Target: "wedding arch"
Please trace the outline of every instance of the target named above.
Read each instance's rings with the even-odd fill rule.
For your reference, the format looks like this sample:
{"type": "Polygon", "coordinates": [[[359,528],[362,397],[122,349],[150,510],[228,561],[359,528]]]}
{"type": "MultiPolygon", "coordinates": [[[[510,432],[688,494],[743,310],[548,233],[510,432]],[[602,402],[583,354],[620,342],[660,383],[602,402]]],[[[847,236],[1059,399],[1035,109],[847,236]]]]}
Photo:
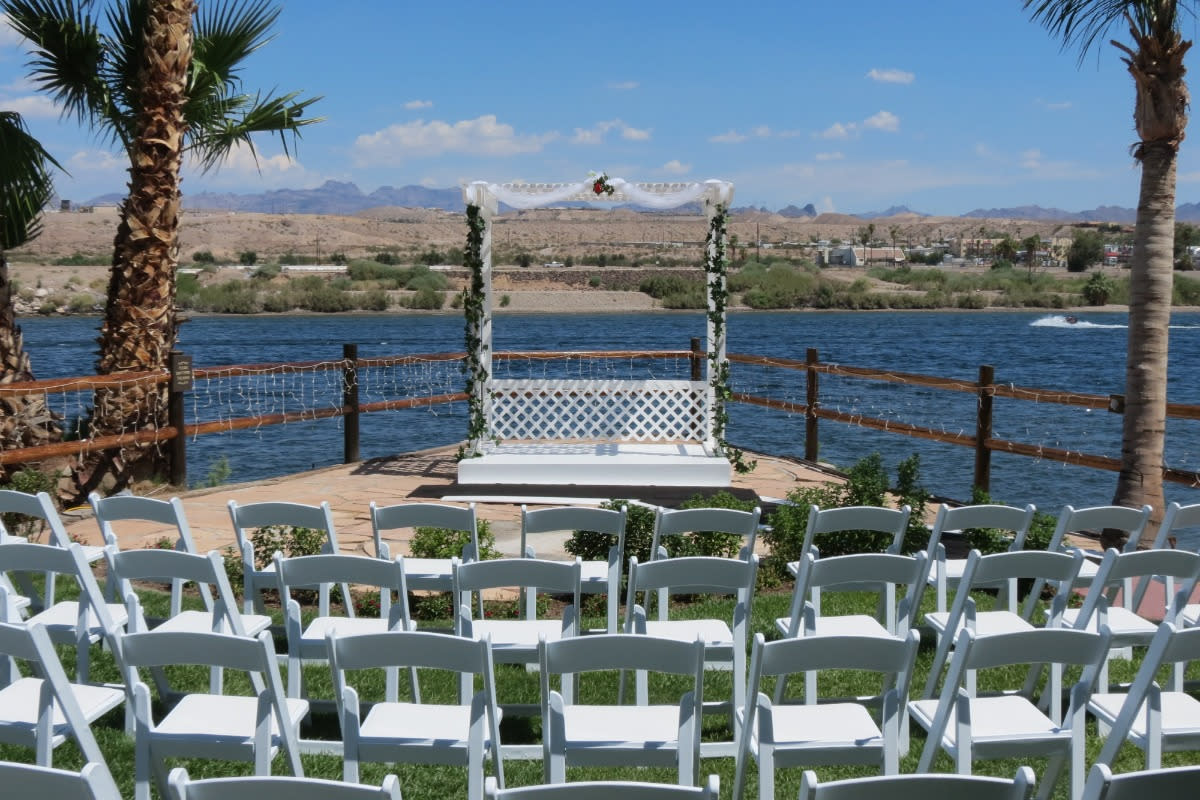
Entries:
{"type": "Polygon", "coordinates": [[[634,183],[600,174],[575,183],[493,183],[479,181],[463,184],[469,230],[464,260],[471,273],[463,304],[466,326],[468,417],[467,444],[458,468],[459,484],[486,484],[729,486],[732,455],[740,466],[741,454],[725,443],[729,371],[726,355],[726,280],[727,214],[733,195],[733,184],[719,180],[679,183],[634,183]],[[632,205],[661,211],[699,203],[708,223],[705,251],[707,303],[703,380],[527,379],[495,378],[493,372],[492,222],[502,204],[521,210],[579,201],[632,205]]]}

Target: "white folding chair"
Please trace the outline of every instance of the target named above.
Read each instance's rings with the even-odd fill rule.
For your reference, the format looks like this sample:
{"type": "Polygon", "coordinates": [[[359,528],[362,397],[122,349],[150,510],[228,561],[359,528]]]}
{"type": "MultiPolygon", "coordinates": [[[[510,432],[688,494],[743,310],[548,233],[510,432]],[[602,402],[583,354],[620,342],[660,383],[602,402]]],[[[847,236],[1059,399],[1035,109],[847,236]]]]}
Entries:
{"type": "Polygon", "coordinates": [[[677,766],[679,785],[694,785],[698,768],[703,694],[704,645],[699,639],[690,643],[641,635],[605,634],[541,643],[540,655],[544,781],[548,783],[566,783],[566,767],[574,765],[607,766],[677,766]],[[639,683],[635,705],[609,704],[577,703],[579,676],[585,672],[636,670],[691,677],[692,685],[676,702],[650,704],[648,683],[639,683]],[[551,689],[550,675],[561,675],[561,692],[551,689]]]}
{"type": "MultiPolygon", "coordinates": [[[[928,561],[924,552],[909,556],[880,553],[864,553],[818,559],[810,552],[802,557],[789,617],[775,619],[776,630],[786,637],[837,635],[867,637],[904,637],[915,624],[928,573],[928,561]],[[828,616],[821,613],[822,592],[831,590],[842,591],[867,590],[878,594],[876,615],[863,614],[828,616]],[[903,597],[897,590],[904,589],[903,597]]],[[[806,680],[806,692],[815,693],[815,672],[808,672],[806,680]]],[[[780,704],[783,699],[784,681],[778,681],[773,701],[780,704]]]]}
{"type": "Polygon", "coordinates": [[[1024,544],[1036,512],[1036,507],[1030,503],[1023,508],[1012,506],[993,504],[970,505],[953,508],[943,503],[940,507],[934,523],[926,550],[932,562],[928,582],[936,588],[937,612],[947,612],[948,590],[957,590],[966,566],[966,558],[949,559],[946,555],[946,549],[941,540],[946,532],[960,532],[971,529],[989,529],[1012,532],[1012,538],[1007,552],[1016,552],[1024,549],[1024,544]]]}
{"type": "Polygon", "coordinates": [[[46,629],[41,624],[23,626],[0,622],[0,741],[35,750],[37,764],[51,767],[53,750],[70,737],[75,740],[86,761],[104,764],[104,757],[89,727],[91,723],[122,704],[126,695],[121,688],[71,683],[63,669],[46,629]],[[40,677],[23,676],[11,668],[22,661],[40,677]]]}
{"type": "MultiPolygon", "coordinates": [[[[1042,551],[1017,551],[981,556],[978,550],[971,550],[959,587],[949,611],[926,613],[924,620],[935,632],[938,638],[936,651],[922,695],[926,699],[934,697],[938,681],[948,661],[950,651],[963,627],[969,628],[976,637],[983,638],[999,634],[1034,630],[1033,615],[1041,593],[1031,591],[1018,609],[1018,580],[1051,581],[1057,589],[1047,627],[1059,626],[1071,586],[1084,559],[1081,552],[1075,550],[1072,554],[1042,551]],[[977,611],[975,601],[970,594],[978,587],[993,587],[998,584],[1006,584],[992,610],[977,611]]],[[[1035,682],[1037,676],[1031,673],[1030,680],[1035,682]]],[[[1032,682],[1026,689],[1033,691],[1032,682]]]]}
{"type": "MultiPolygon", "coordinates": [[[[705,669],[731,670],[732,694],[731,699],[705,703],[706,712],[729,712],[730,729],[736,739],[737,729],[736,709],[745,705],[748,630],[758,565],[758,555],[751,554],[748,560],[707,557],[678,557],[639,564],[636,558],[631,558],[624,632],[650,635],[689,643],[699,639],[705,644],[705,669]],[[704,594],[730,596],[733,600],[731,619],[668,619],[669,595],[687,595],[704,594]],[[648,619],[644,606],[637,603],[638,593],[643,593],[647,599],[658,593],[657,619],[648,619]]],[[[725,742],[704,742],[702,750],[704,756],[734,755],[734,740],[725,742]]],[[[646,678],[646,671],[637,671],[637,680],[642,683],[646,678]]]]}
{"type": "Polygon", "coordinates": [[[616,634],[627,510],[624,506],[618,510],[591,507],[557,507],[528,511],[526,505],[521,505],[521,535],[520,552],[524,557],[537,558],[536,551],[528,539],[535,535],[585,530],[612,536],[613,543],[609,549],[607,561],[581,561],[581,594],[606,594],[606,632],[616,634]]]}
{"type": "MultiPolygon", "coordinates": [[[[1153,641],[1158,625],[1139,613],[1140,609],[1134,605],[1137,589],[1156,580],[1164,584],[1164,605],[1148,611],[1150,617],[1160,620],[1177,621],[1189,596],[1200,578],[1200,554],[1186,551],[1166,549],[1120,553],[1111,547],[1105,554],[1081,608],[1063,610],[1061,625],[1094,632],[1106,626],[1111,632],[1113,653],[1127,659],[1132,657],[1129,649],[1133,646],[1146,647],[1153,641]]],[[[1107,685],[1107,660],[1098,679],[1102,685],[1107,685]]]]}
{"type": "Polygon", "coordinates": [[[298,750],[298,726],[310,707],[305,700],[284,697],[271,634],[264,632],[253,638],[220,633],[151,632],[126,634],[123,644],[133,697],[135,720],[135,800],[149,800],[151,772],[163,797],[167,794],[165,758],[192,757],[252,761],[257,775],[270,775],[272,759],[280,748],[284,749],[293,776],[304,776],[298,750]],[[165,667],[171,665],[195,665],[237,670],[249,673],[254,696],[243,696],[194,693],[185,695],[157,722],[153,719],[150,689],[136,675],[138,668],[165,667]]]}
{"type": "MultiPolygon", "coordinates": [[[[105,499],[93,491],[88,496],[88,501],[100,530],[106,549],[119,547],[119,535],[112,524],[129,521],[151,522],[162,526],[169,531],[163,538],[174,538],[172,549],[186,553],[198,553],[181,500],[177,497],[163,500],[132,495],[114,495],[105,499]]],[[[182,607],[182,581],[172,579],[170,617],[179,614],[182,607]]],[[[198,586],[206,608],[212,610],[212,596],[207,586],[198,586]]],[[[115,594],[110,584],[108,596],[110,600],[124,598],[124,591],[115,594]]]]}
{"type": "Polygon", "coordinates": [[[43,766],[5,762],[0,762],[0,786],[4,787],[5,796],[16,798],[53,798],[57,800],[121,800],[121,796],[104,763],[88,762],[80,772],[61,770],[43,766]]]}
{"type": "Polygon", "coordinates": [[[506,558],[462,564],[454,562],[455,619],[454,628],[456,635],[472,638],[491,638],[494,658],[497,663],[537,664],[537,647],[539,639],[555,640],[578,635],[581,562],[578,558],[572,563],[542,561],[523,558],[506,558]],[[517,587],[523,596],[524,612],[519,619],[474,619],[471,614],[471,597],[489,590],[517,587]],[[537,597],[539,593],[565,595],[572,599],[560,619],[538,619],[537,614],[537,597]]]}
{"type": "MultiPolygon", "coordinates": [[[[892,540],[884,552],[898,555],[902,548],[904,536],[911,513],[910,507],[906,505],[898,509],[893,509],[871,506],[855,506],[826,509],[811,505],[804,539],[800,553],[813,553],[815,536],[823,534],[840,533],[852,534],[857,531],[867,531],[892,535],[892,540]]],[[[795,576],[799,569],[799,562],[789,562],[788,569],[795,576]]],[[[819,555],[819,550],[813,554],[819,555]]]]}
{"type": "Polygon", "coordinates": [[[739,551],[739,558],[746,559],[754,550],[762,510],[756,507],[750,512],[721,508],[700,508],[673,510],[659,508],[656,512],[650,559],[655,560],[664,555],[659,549],[665,547],[664,539],[669,536],[689,534],[734,534],[742,537],[743,543],[739,551]]]}
{"type": "MultiPolygon", "coordinates": [[[[386,532],[398,530],[415,530],[422,527],[439,528],[468,533],[469,541],[461,553],[461,561],[465,563],[479,558],[478,526],[474,502],[466,508],[432,503],[406,503],[382,507],[371,502],[370,511],[376,556],[380,558],[392,558],[390,543],[394,544],[396,540],[384,538],[386,532]]],[[[419,558],[405,555],[405,570],[409,588],[415,590],[452,591],[452,576],[450,558],[419,558]]]]}
{"type": "Polygon", "coordinates": [[[344,745],[344,781],[359,781],[359,765],[362,761],[460,765],[468,768],[468,800],[482,800],[485,758],[490,755],[496,775],[503,786],[503,765],[499,735],[500,712],[497,704],[491,646],[487,639],[469,640],[436,633],[401,631],[344,635],[341,629],[329,629],[327,642],[344,745]],[[432,669],[456,673],[459,680],[458,704],[423,703],[416,685],[409,702],[401,702],[394,684],[387,687],[384,702],[374,702],[363,717],[358,691],[347,683],[347,671],[384,668],[392,671],[399,668],[432,669]],[[473,679],[480,675],[483,688],[473,692],[473,679]]]}
{"type": "MultiPolygon", "coordinates": [[[[1185,506],[1172,502],[1168,507],[1153,545],[1153,549],[1163,549],[1171,546],[1171,540],[1183,531],[1200,529],[1200,503],[1185,506]]],[[[1185,602],[1182,612],[1182,623],[1190,627],[1200,623],[1200,603],[1185,602]]],[[[1148,584],[1143,583],[1138,589],[1134,599],[1135,607],[1140,608],[1148,584]]]]}
{"type": "MultiPolygon", "coordinates": [[[[48,532],[48,545],[66,548],[73,544],[49,494],[41,491],[35,495],[11,490],[0,490],[0,514],[14,513],[40,520],[48,532]]],[[[40,610],[54,605],[55,589],[55,575],[51,573],[45,576],[43,599],[39,602],[33,597],[36,593],[26,575],[15,575],[16,584],[40,610]]],[[[80,545],[87,564],[103,559],[104,546],[80,545]]],[[[10,537],[0,521],[0,531],[4,531],[4,535],[0,539],[10,544],[15,537],[10,537]]],[[[106,536],[105,545],[116,543],[115,539],[110,541],[106,536]]]]}
{"type": "Polygon", "coordinates": [[[615,796],[625,800],[719,800],[719,777],[713,773],[702,786],[683,786],[627,781],[596,781],[516,787],[508,789],[499,788],[494,778],[488,778],[485,784],[485,797],[489,800],[612,800],[615,796]]]}
{"type": "MultiPolygon", "coordinates": [[[[220,555],[214,551],[204,555],[174,550],[149,549],[121,551],[111,545],[106,551],[110,582],[120,587],[120,595],[125,598],[129,633],[144,632],[151,629],[142,609],[140,598],[132,589],[131,580],[170,580],[172,587],[172,614],[152,629],[158,632],[222,632],[242,636],[254,636],[270,627],[272,621],[270,616],[240,613],[220,555]],[[182,590],[187,583],[195,583],[206,602],[206,610],[193,609],[181,610],[182,590]],[[216,591],[216,602],[212,598],[212,590],[216,591]],[[178,598],[181,607],[174,607],[178,598]]],[[[151,672],[161,699],[178,696],[161,669],[153,668],[151,672]]],[[[220,694],[222,690],[222,671],[215,667],[210,673],[210,692],[220,694]]],[[[130,717],[126,724],[133,725],[130,717]]]]}
{"type": "Polygon", "coordinates": [[[1107,764],[1099,763],[1093,765],[1088,777],[1082,800],[1146,800],[1150,798],[1177,798],[1196,797],[1200,792],[1200,767],[1192,766],[1169,769],[1157,769],[1113,775],[1107,764]]]}
{"type": "Polygon", "coordinates": [[[380,787],[311,778],[279,777],[237,777],[196,780],[190,779],[185,768],[179,767],[171,771],[168,778],[168,800],[402,800],[398,778],[394,775],[386,775],[380,787]]]}
{"type": "Polygon", "coordinates": [[[899,773],[899,758],[908,747],[902,740],[902,723],[920,636],[915,629],[900,637],[825,635],[766,642],[762,634],[756,634],[751,659],[749,697],[754,699],[738,713],[741,718],[733,798],[741,800],[751,755],[758,763],[760,800],[774,800],[776,767],[822,764],[876,764],[887,776],[899,773]],[[820,702],[814,677],[811,690],[806,688],[804,704],[774,704],[760,689],[765,678],[776,678],[782,684],[790,674],[803,672],[807,675],[831,669],[878,673],[883,680],[880,694],[869,697],[841,698],[820,702]],[[873,718],[867,706],[878,708],[879,721],[873,718]]]}
{"type": "Polygon", "coordinates": [[[1096,717],[1100,731],[1109,730],[1097,763],[1112,764],[1125,740],[1144,750],[1147,769],[1160,769],[1163,752],[1200,750],[1200,701],[1183,689],[1182,668],[1173,670],[1170,687],[1164,691],[1155,681],[1156,673],[1165,665],[1183,664],[1200,660],[1200,628],[1179,629],[1169,621],[1160,625],[1127,694],[1111,693],[1103,685],[1090,697],[1089,710],[1096,717]]]}
{"type": "MultiPolygon", "coordinates": [[[[43,624],[56,645],[73,645],[76,649],[76,681],[86,684],[90,678],[90,646],[101,641],[107,645],[120,666],[119,634],[128,621],[126,607],[120,603],[106,603],[81,546],[72,542],[67,548],[40,544],[11,543],[0,546],[0,574],[44,573],[49,584],[53,577],[61,575],[74,580],[79,586],[79,599],[54,602],[23,621],[28,624],[43,624]]],[[[0,609],[0,613],[11,622],[20,621],[11,617],[12,605],[6,604],[7,608],[0,609]]]]}
{"type": "MultiPolygon", "coordinates": [[[[243,563],[244,614],[265,613],[261,591],[278,588],[274,572],[273,553],[256,553],[252,541],[251,530],[272,526],[288,526],[308,528],[324,532],[326,537],[322,547],[323,553],[336,554],[339,550],[331,511],[328,501],[315,506],[286,502],[262,502],[239,505],[236,500],[229,500],[228,506],[237,543],[243,563]]],[[[349,587],[343,584],[343,596],[350,596],[349,587]]]]}
{"type": "Polygon", "coordinates": [[[1012,780],[998,778],[942,774],[904,775],[856,778],[820,784],[814,772],[806,771],[802,777],[799,800],[877,800],[882,797],[892,800],[1029,800],[1035,787],[1035,776],[1029,767],[1021,766],[1012,780]]]}
{"type": "Polygon", "coordinates": [[[1036,755],[1050,757],[1038,797],[1049,798],[1065,765],[1069,764],[1070,798],[1080,800],[1085,776],[1086,711],[1096,676],[1110,644],[1107,631],[1096,633],[1067,629],[1038,629],[979,638],[967,627],[959,633],[953,661],[939,699],[912,700],[907,706],[913,720],[928,732],[917,772],[929,772],[938,749],[945,750],[954,761],[959,774],[971,774],[973,760],[1036,755]],[[1043,699],[1049,701],[1046,714],[1025,691],[980,697],[976,690],[976,671],[1019,664],[1041,665],[1050,664],[1050,679],[1043,699]],[[1065,714],[1062,708],[1063,670],[1068,665],[1083,668],[1081,679],[1070,688],[1070,702],[1065,714]]]}
{"type": "MultiPolygon", "coordinates": [[[[1100,506],[1077,509],[1067,504],[1060,513],[1056,527],[1047,548],[1051,553],[1076,549],[1066,544],[1066,534],[1084,532],[1098,533],[1108,530],[1122,531],[1128,536],[1121,551],[1128,553],[1136,550],[1145,527],[1149,522],[1152,509],[1148,504],[1136,509],[1120,506],[1100,506]]],[[[1076,580],[1082,583],[1090,582],[1098,572],[1100,553],[1085,553],[1085,558],[1076,580]]],[[[1033,587],[1034,593],[1040,593],[1046,583],[1038,580],[1033,587]]]]}
{"type": "MultiPolygon", "coordinates": [[[[388,560],[366,556],[330,554],[285,558],[277,552],[274,558],[274,571],[285,613],[285,627],[287,639],[287,695],[293,698],[307,695],[302,664],[328,661],[326,633],[336,627],[342,635],[408,630],[411,620],[408,605],[403,558],[388,560]],[[369,587],[377,591],[379,616],[360,616],[355,613],[353,596],[343,594],[344,615],[336,616],[331,613],[329,585],[333,583],[369,587]],[[301,604],[291,595],[296,588],[319,586],[317,615],[304,625],[301,604]]],[[[389,681],[395,681],[397,677],[395,670],[387,672],[389,681]]]]}

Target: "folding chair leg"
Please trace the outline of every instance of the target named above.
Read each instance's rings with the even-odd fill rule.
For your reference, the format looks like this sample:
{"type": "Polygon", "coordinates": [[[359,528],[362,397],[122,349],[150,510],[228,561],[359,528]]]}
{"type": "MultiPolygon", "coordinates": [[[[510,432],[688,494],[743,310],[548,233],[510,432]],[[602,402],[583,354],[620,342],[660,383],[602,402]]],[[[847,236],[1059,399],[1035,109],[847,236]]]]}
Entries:
{"type": "Polygon", "coordinates": [[[759,800],[775,800],[774,779],[774,760],[771,746],[760,746],[758,755],[759,775],[759,800]]]}

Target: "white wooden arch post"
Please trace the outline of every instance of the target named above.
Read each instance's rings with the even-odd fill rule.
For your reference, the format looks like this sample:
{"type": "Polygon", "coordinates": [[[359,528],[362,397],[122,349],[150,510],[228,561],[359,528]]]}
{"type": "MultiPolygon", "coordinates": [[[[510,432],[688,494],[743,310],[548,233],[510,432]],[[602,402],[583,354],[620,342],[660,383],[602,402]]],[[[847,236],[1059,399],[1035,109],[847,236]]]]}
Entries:
{"type": "Polygon", "coordinates": [[[477,257],[463,307],[467,317],[468,381],[470,400],[468,443],[459,466],[459,483],[535,483],[610,484],[616,474],[627,484],[729,486],[729,459],[724,446],[724,417],[718,383],[727,379],[724,255],[726,251],[724,218],[733,197],[733,184],[717,180],[688,183],[636,183],[601,177],[575,183],[547,184],[495,184],[479,181],[463,185],[469,225],[467,261],[477,257]],[[587,388],[565,382],[497,382],[492,373],[492,221],[501,203],[519,210],[580,201],[630,204],[655,209],[670,209],[700,202],[710,228],[705,252],[707,293],[705,378],[703,389],[685,381],[607,381],[587,388]],[[571,413],[547,408],[545,415],[509,413],[508,402],[560,402],[565,395],[580,401],[571,413]],[[684,418],[669,406],[687,402],[696,422],[688,431],[665,422],[684,418]],[[612,425],[611,408],[620,401],[637,410],[623,425],[612,425]],[[556,425],[522,424],[522,419],[554,417],[556,425]],[[694,442],[691,451],[681,446],[680,440],[694,442]],[[647,477],[639,478],[638,464],[647,477]],[[667,412],[655,417],[664,404],[667,412]]]}

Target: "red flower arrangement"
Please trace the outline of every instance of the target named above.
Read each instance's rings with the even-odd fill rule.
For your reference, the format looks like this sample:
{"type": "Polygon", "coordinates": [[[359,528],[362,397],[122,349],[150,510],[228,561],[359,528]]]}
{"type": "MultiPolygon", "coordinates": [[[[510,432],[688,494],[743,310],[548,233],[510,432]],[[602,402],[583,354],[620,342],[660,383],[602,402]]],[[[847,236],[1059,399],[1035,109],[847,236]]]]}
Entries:
{"type": "Polygon", "coordinates": [[[608,181],[608,176],[604,173],[597,174],[591,173],[594,178],[592,188],[594,194],[598,195],[605,194],[610,196],[615,193],[615,189],[608,181]]]}

